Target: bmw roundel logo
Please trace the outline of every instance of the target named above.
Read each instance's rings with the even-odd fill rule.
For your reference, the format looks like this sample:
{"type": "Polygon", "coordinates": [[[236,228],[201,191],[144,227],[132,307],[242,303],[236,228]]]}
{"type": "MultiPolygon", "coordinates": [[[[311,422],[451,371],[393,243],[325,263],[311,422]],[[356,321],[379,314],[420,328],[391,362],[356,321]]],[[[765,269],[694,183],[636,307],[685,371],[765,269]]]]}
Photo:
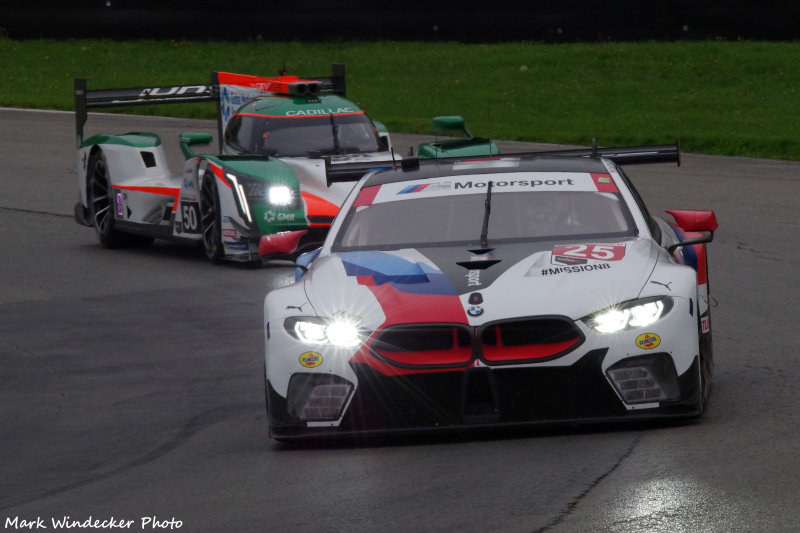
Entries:
{"type": "Polygon", "coordinates": [[[484,310],[481,306],[470,306],[467,311],[469,315],[475,317],[479,316],[483,314],[484,310]]]}

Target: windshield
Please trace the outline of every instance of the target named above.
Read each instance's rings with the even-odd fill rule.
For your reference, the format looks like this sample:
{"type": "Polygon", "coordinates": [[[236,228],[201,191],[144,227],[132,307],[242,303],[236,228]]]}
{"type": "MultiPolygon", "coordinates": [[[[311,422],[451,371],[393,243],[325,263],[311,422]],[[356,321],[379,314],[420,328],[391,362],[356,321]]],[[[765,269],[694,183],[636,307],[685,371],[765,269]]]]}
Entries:
{"type": "MultiPolygon", "coordinates": [[[[479,194],[444,196],[394,201],[355,206],[350,210],[334,242],[334,252],[362,249],[393,249],[454,244],[479,245],[483,228],[486,192],[479,194]]],[[[603,237],[616,238],[636,235],[636,230],[631,216],[618,194],[601,192],[493,192],[491,196],[491,210],[488,218],[487,235],[489,247],[499,242],[603,237]]]]}
{"type": "Polygon", "coordinates": [[[309,156],[309,152],[319,152],[323,155],[378,152],[379,142],[375,127],[364,112],[339,115],[308,116],[298,117],[276,117],[253,115],[236,115],[229,121],[224,141],[239,153],[283,157],[309,156]]]}

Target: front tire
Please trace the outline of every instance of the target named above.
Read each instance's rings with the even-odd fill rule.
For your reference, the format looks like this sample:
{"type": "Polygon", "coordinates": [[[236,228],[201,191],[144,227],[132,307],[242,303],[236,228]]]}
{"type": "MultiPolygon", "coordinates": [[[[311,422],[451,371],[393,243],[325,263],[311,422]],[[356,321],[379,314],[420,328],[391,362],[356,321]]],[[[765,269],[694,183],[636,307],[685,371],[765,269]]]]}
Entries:
{"type": "Polygon", "coordinates": [[[208,259],[215,263],[219,263],[224,256],[224,250],[221,239],[221,225],[220,200],[214,175],[210,172],[206,172],[201,182],[200,199],[200,209],[202,240],[202,244],[206,255],[208,259]]]}

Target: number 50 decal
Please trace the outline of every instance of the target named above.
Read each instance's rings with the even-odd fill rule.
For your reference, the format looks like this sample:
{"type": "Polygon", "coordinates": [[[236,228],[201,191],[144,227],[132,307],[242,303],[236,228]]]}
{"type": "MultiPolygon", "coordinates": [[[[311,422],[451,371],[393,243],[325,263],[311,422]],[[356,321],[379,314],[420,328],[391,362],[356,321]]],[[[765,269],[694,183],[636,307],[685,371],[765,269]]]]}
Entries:
{"type": "Polygon", "coordinates": [[[587,259],[603,261],[619,261],[624,257],[625,251],[625,244],[576,244],[574,245],[556,245],[553,249],[552,256],[563,256],[581,259],[587,259]]]}
{"type": "Polygon", "coordinates": [[[199,204],[196,202],[181,202],[181,219],[184,233],[200,233],[199,220],[199,204]]]}

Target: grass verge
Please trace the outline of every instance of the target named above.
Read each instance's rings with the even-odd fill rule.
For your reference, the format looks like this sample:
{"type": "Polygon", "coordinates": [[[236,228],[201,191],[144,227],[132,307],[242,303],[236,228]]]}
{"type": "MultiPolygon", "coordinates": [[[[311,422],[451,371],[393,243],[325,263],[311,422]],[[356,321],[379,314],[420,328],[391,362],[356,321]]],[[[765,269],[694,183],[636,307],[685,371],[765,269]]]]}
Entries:
{"type": "MultiPolygon", "coordinates": [[[[594,136],[600,145],[668,143],[679,137],[686,152],[800,160],[800,93],[799,43],[707,41],[703,42],[550,44],[530,43],[482,44],[391,42],[272,43],[268,42],[224,43],[152,41],[113,42],[109,41],[0,40],[0,106],[72,110],[73,77],[87,77],[89,88],[131,87],[207,82],[214,70],[273,76],[282,66],[299,75],[327,75],[334,61],[347,65],[348,96],[395,132],[430,133],[431,116],[460,113],[473,133],[498,139],[588,145],[594,136]]],[[[214,105],[139,107],[135,112],[209,119],[215,116],[214,105]]]]}

